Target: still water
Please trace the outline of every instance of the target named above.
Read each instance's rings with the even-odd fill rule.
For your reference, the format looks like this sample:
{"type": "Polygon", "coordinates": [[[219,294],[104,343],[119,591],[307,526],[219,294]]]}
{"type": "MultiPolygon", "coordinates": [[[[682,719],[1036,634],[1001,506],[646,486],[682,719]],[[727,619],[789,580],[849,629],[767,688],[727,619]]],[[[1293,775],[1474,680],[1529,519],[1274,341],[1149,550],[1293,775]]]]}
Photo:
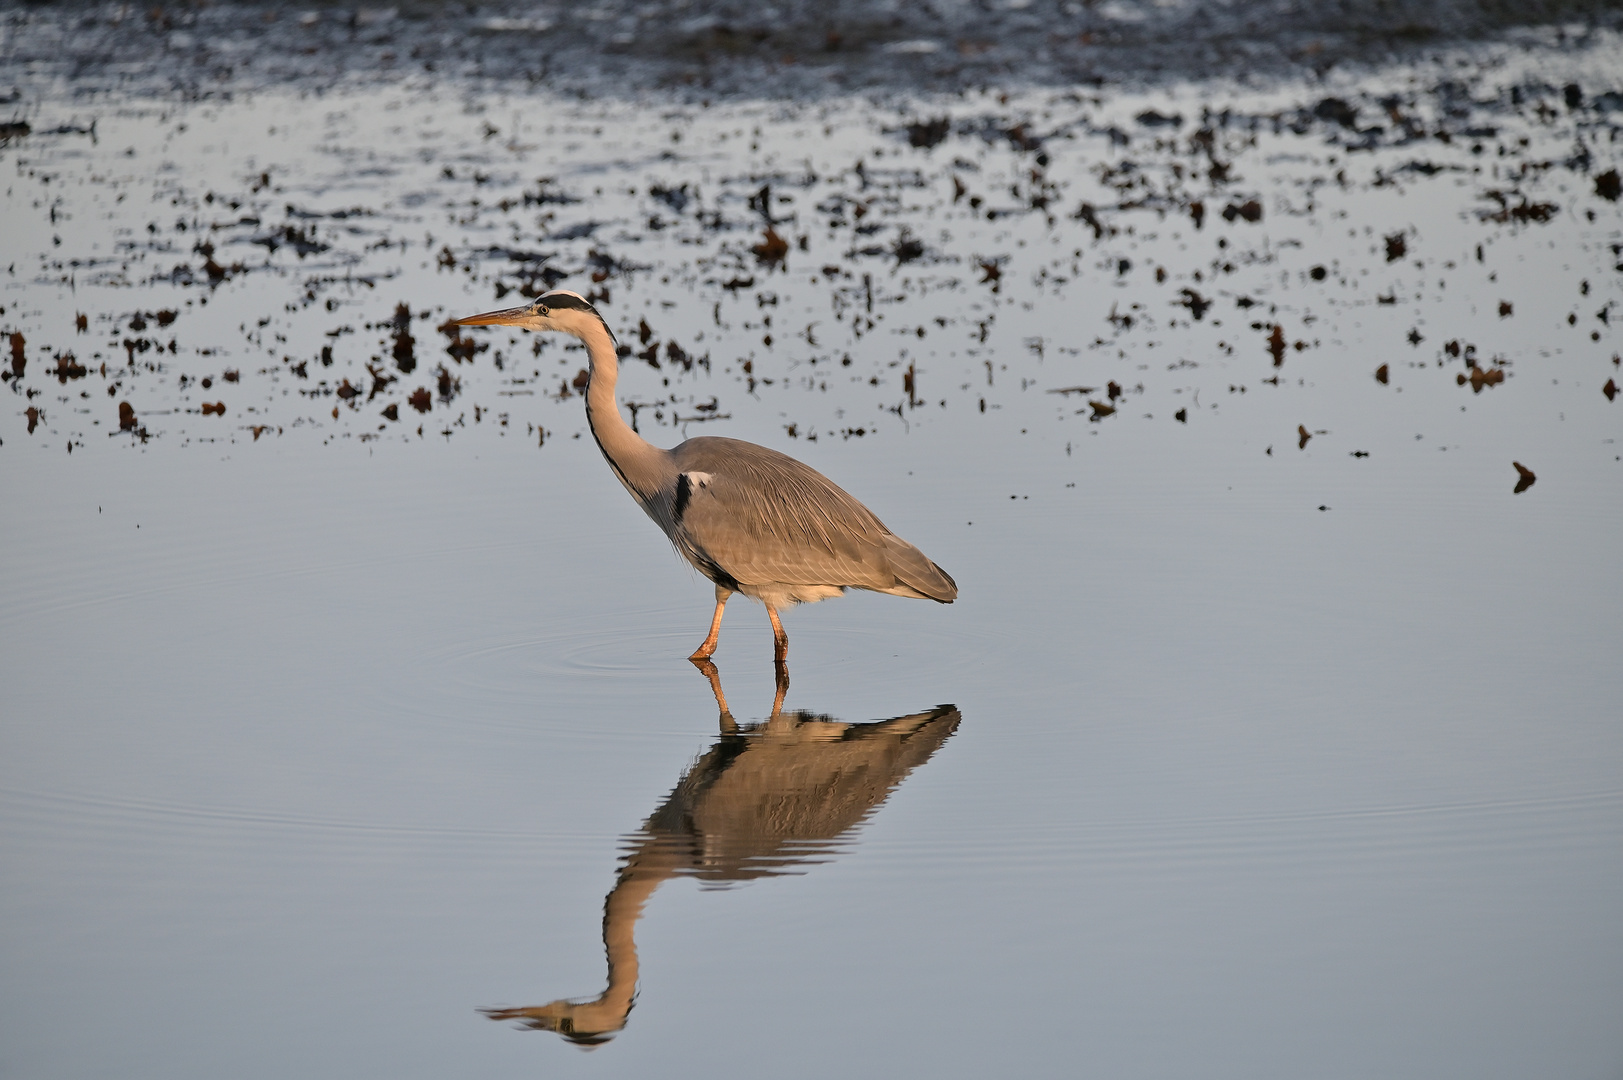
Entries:
{"type": "Polygon", "coordinates": [[[1617,48],[1575,55],[1497,54],[1307,87],[988,92],[901,101],[566,101],[525,90],[422,84],[186,101],[39,91],[26,133],[5,144],[3,321],[14,364],[0,426],[0,748],[0,1073],[22,1077],[673,1075],[1614,1076],[1623,1065],[1623,777],[1621,497],[1618,307],[1617,48]],[[440,325],[555,285],[593,294],[626,346],[620,395],[652,442],[723,433],[788,451],[840,482],[957,578],[950,608],[861,593],[789,612],[790,683],[775,680],[764,612],[735,599],[712,670],[682,660],[703,637],[712,597],[620,490],[585,431],[577,350],[507,332],[457,336],[440,325]]]}

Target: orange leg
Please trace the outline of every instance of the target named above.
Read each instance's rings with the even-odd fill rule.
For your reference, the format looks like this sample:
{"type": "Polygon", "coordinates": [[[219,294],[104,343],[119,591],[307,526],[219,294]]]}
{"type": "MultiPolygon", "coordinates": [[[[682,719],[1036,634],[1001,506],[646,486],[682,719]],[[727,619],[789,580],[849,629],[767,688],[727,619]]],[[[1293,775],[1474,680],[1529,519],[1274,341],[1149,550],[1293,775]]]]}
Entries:
{"type": "Polygon", "coordinates": [[[780,659],[775,662],[775,696],[772,709],[772,717],[776,719],[781,713],[784,699],[789,686],[789,676],[785,659],[780,659]]]}
{"type": "Polygon", "coordinates": [[[788,639],[779,619],[777,612],[772,606],[768,605],[767,610],[774,634],[775,646],[774,660],[780,664],[786,662],[787,656],[788,639]]]}
{"type": "Polygon", "coordinates": [[[695,661],[708,660],[714,653],[717,647],[720,629],[726,603],[733,591],[718,585],[716,589],[716,605],[712,622],[707,638],[689,659],[695,661]]]}
{"type": "Polygon", "coordinates": [[[691,661],[708,679],[719,710],[719,724],[721,735],[737,733],[738,727],[730,712],[720,681],[718,670],[711,661],[695,659],[691,661]]]}

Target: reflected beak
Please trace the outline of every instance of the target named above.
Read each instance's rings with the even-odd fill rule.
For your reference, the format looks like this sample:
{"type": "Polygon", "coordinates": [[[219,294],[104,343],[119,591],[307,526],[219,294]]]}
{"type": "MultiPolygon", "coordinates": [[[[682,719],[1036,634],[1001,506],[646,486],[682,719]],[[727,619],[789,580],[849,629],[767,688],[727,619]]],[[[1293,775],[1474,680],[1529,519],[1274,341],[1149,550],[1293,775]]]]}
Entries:
{"type": "Polygon", "coordinates": [[[453,325],[464,326],[515,325],[521,325],[528,319],[535,318],[536,312],[533,304],[525,306],[489,312],[453,320],[453,325]]]}

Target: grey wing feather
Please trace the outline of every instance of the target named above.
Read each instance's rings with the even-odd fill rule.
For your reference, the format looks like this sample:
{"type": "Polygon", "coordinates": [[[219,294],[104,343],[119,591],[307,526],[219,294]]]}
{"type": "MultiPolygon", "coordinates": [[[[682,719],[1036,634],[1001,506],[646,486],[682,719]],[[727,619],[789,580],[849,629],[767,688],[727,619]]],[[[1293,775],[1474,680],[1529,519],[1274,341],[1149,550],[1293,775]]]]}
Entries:
{"type": "Polygon", "coordinates": [[[887,554],[897,582],[914,590],[907,594],[949,603],[956,599],[957,589],[955,581],[915,546],[889,533],[885,538],[887,554]]]}
{"type": "Polygon", "coordinates": [[[730,439],[704,438],[687,441],[673,451],[674,462],[686,478],[680,482],[672,539],[697,566],[710,562],[744,584],[778,583],[854,587],[948,601],[957,597],[953,580],[915,547],[891,533],[871,511],[815,470],[773,450],[730,439]]]}

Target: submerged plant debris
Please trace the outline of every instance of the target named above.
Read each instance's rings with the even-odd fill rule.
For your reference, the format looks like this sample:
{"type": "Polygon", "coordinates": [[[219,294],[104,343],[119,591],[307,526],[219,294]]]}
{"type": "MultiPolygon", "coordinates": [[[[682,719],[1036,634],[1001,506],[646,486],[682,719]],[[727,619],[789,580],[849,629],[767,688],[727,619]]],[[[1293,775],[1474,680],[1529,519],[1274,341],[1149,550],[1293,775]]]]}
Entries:
{"type": "Polygon", "coordinates": [[[909,434],[931,425],[986,425],[1008,439],[1051,428],[1046,452],[1072,454],[1075,433],[1107,438],[1123,424],[1250,424],[1269,447],[1298,427],[1303,455],[1377,445],[1395,409],[1408,427],[1470,433],[1474,452],[1498,457],[1519,422],[1504,413],[1464,414],[1442,388],[1463,385],[1551,417],[1601,408],[1614,397],[1623,234],[1615,177],[1623,154],[1623,46],[1602,33],[1585,46],[1455,54],[1318,85],[970,90],[887,103],[830,95],[803,102],[567,100],[538,89],[499,84],[468,99],[432,79],[387,81],[322,93],[276,90],[162,103],[131,95],[94,106],[41,93],[0,153],[16,174],[3,203],[15,259],[0,321],[10,347],[5,449],[73,445],[100,431],[129,445],[262,442],[261,436],[410,443],[445,438],[583,434],[584,354],[567,342],[454,327],[453,318],[570,287],[600,306],[636,367],[620,388],[637,429],[669,445],[700,424],[803,441],[909,434]],[[1297,421],[1332,408],[1364,417],[1319,428],[1297,421]],[[1546,78],[1558,59],[1571,79],[1546,78]],[[403,406],[425,423],[400,425],[403,406]]]}

